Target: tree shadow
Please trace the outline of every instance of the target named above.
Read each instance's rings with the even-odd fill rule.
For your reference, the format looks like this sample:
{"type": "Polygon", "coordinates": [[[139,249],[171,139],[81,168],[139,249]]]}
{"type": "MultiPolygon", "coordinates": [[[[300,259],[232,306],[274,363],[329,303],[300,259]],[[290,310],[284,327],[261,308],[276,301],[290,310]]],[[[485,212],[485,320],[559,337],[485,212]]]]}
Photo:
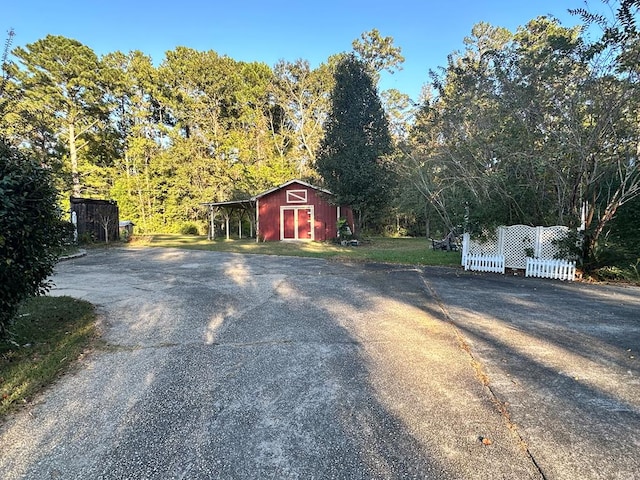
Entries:
{"type": "Polygon", "coordinates": [[[424,400],[430,411],[420,411],[421,384],[402,384],[402,380],[428,381],[416,360],[413,376],[395,379],[415,347],[391,343],[404,334],[421,333],[420,318],[415,318],[406,332],[394,333],[391,327],[403,319],[392,314],[393,308],[405,308],[413,315],[424,315],[411,304],[390,298],[383,271],[373,275],[363,269],[316,260],[157,250],[134,252],[110,252],[106,266],[86,258],[66,267],[65,287],[81,289],[87,299],[100,298],[109,326],[105,335],[106,351],[96,352],[83,369],[55,388],[46,403],[35,407],[38,424],[24,417],[2,434],[4,438],[29,438],[27,447],[7,450],[0,471],[17,477],[128,478],[460,478],[468,468],[460,458],[491,459],[498,454],[477,444],[480,421],[452,431],[436,417],[444,411],[441,398],[424,400]],[[408,405],[393,407],[395,394],[408,405]],[[387,352],[394,370],[385,366],[387,352]],[[394,359],[392,353],[402,350],[405,355],[394,359]],[[90,275],[101,284],[88,285],[90,275]],[[105,285],[118,284],[111,294],[105,285]]]}
{"type": "Polygon", "coordinates": [[[639,468],[637,433],[640,429],[640,371],[636,355],[640,344],[639,289],[586,285],[570,285],[534,279],[517,279],[486,275],[479,276],[457,275],[439,270],[425,269],[426,286],[437,293],[442,305],[442,318],[447,318],[458,330],[470,348],[470,353],[484,368],[488,384],[519,429],[545,474],[554,478],[569,474],[575,478],[622,478],[635,475],[639,468]]]}

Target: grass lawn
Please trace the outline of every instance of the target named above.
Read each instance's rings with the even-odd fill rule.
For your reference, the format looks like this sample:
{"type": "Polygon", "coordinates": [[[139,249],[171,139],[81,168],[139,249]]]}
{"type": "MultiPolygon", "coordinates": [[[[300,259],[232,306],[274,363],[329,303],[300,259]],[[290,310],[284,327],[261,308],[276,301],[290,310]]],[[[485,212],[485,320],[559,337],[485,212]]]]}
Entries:
{"type": "Polygon", "coordinates": [[[227,240],[223,238],[212,241],[203,236],[168,234],[156,234],[144,237],[135,237],[129,245],[136,246],[169,247],[252,254],[258,254],[329,258],[350,261],[365,261],[389,263],[428,265],[460,265],[461,257],[459,252],[433,251],[429,240],[423,238],[398,238],[376,237],[364,241],[359,247],[345,247],[327,242],[266,242],[258,243],[253,239],[235,239],[227,240]]]}
{"type": "Polygon", "coordinates": [[[68,369],[71,364],[96,340],[95,314],[93,306],[87,302],[67,297],[50,297],[44,296],[29,299],[22,305],[16,320],[9,328],[12,333],[8,341],[0,341],[0,420],[7,413],[21,405],[28,403],[33,395],[52,382],[68,369]]]}

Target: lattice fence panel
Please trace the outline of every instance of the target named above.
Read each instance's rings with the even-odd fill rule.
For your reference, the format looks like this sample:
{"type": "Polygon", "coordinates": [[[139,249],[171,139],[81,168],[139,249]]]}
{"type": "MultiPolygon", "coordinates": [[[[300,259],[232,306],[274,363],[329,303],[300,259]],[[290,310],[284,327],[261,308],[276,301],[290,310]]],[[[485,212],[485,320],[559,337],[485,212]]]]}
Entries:
{"type": "Polygon", "coordinates": [[[467,233],[464,237],[462,262],[465,266],[465,259],[467,255],[490,257],[495,256],[505,256],[505,268],[526,269],[527,259],[532,255],[536,259],[553,260],[559,249],[554,245],[554,241],[563,238],[569,230],[564,226],[540,227],[533,227],[522,225],[515,225],[507,227],[499,227],[495,237],[484,241],[472,240],[467,233]]]}
{"type": "Polygon", "coordinates": [[[554,226],[550,227],[538,227],[540,231],[538,235],[538,249],[535,253],[536,258],[551,260],[557,255],[559,251],[556,245],[554,245],[554,241],[559,240],[566,236],[568,232],[568,227],[562,226],[554,226]]]}
{"type": "MultiPolygon", "coordinates": [[[[489,238],[482,242],[475,240],[469,239],[468,244],[468,254],[475,255],[491,256],[500,255],[501,253],[500,239],[498,234],[495,238],[489,238]]],[[[465,238],[469,238],[468,235],[470,234],[465,234],[465,238]]]]}
{"type": "Polygon", "coordinates": [[[536,245],[536,227],[532,227],[524,225],[516,225],[507,227],[499,227],[503,230],[504,240],[504,245],[505,267],[510,268],[522,269],[526,268],[526,263],[527,253],[534,254],[536,245]]]}

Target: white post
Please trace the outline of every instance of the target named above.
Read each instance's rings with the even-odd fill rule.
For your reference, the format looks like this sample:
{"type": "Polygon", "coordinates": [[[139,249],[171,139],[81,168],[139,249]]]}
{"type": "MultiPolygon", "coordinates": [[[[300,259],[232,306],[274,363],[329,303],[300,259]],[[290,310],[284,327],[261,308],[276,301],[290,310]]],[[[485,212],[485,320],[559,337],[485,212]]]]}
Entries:
{"type": "Polygon", "coordinates": [[[209,206],[210,210],[210,223],[209,240],[214,240],[215,238],[215,234],[214,213],[214,207],[211,205],[209,206]]]}
{"type": "Polygon", "coordinates": [[[497,244],[498,250],[498,254],[501,255],[505,256],[505,241],[506,227],[500,226],[497,231],[498,235],[497,244]]]}
{"type": "Polygon", "coordinates": [[[74,228],[74,243],[77,243],[78,239],[77,217],[77,212],[73,211],[71,213],[71,223],[73,224],[74,228]]]}
{"type": "Polygon", "coordinates": [[[462,256],[461,263],[463,266],[466,265],[466,259],[468,255],[470,243],[470,234],[466,231],[463,235],[463,241],[462,256]]]}
{"type": "Polygon", "coordinates": [[[255,210],[256,234],[256,242],[257,244],[260,240],[259,236],[260,236],[259,215],[259,201],[260,200],[256,199],[255,210]]]}
{"type": "Polygon", "coordinates": [[[537,258],[542,258],[542,247],[544,239],[544,227],[538,226],[535,230],[534,256],[537,258]]]}

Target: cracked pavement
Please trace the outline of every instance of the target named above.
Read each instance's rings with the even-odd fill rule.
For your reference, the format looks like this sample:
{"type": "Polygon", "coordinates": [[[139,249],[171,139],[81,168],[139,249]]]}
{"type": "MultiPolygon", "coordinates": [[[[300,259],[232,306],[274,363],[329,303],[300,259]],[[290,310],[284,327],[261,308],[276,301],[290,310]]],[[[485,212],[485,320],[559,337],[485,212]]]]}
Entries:
{"type": "Polygon", "coordinates": [[[571,284],[553,281],[467,273],[457,269],[337,263],[314,259],[149,248],[100,251],[57,265],[53,294],[83,298],[97,305],[105,346],[86,355],[75,369],[0,427],[0,476],[5,479],[126,479],[291,478],[570,479],[634,478],[640,470],[640,288],[571,284]]]}

